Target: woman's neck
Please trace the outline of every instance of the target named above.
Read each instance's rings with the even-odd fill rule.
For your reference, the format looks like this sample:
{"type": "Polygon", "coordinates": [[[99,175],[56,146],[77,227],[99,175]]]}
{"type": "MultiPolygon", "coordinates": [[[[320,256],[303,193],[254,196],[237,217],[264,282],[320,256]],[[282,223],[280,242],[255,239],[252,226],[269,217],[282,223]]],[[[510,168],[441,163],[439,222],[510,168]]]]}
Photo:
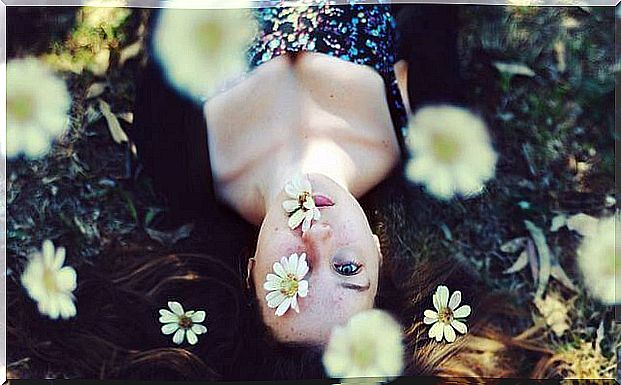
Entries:
{"type": "Polygon", "coordinates": [[[265,213],[270,205],[281,203],[284,186],[292,180],[294,176],[302,174],[306,175],[317,174],[332,180],[346,191],[351,193],[356,184],[354,178],[356,174],[356,166],[348,157],[346,153],[334,143],[330,143],[326,140],[314,140],[305,147],[300,149],[300,158],[286,164],[275,164],[267,168],[277,172],[268,172],[258,185],[259,194],[261,198],[262,212],[265,213]]]}
{"type": "Polygon", "coordinates": [[[361,196],[387,176],[399,160],[399,148],[387,104],[383,79],[373,69],[320,54],[304,54],[293,64],[285,57],[278,57],[261,66],[241,83],[208,101],[205,110],[209,132],[209,152],[216,188],[221,198],[251,223],[259,225],[271,204],[282,204],[278,200],[285,184],[295,175],[300,173],[324,175],[355,197],[361,196]]]}

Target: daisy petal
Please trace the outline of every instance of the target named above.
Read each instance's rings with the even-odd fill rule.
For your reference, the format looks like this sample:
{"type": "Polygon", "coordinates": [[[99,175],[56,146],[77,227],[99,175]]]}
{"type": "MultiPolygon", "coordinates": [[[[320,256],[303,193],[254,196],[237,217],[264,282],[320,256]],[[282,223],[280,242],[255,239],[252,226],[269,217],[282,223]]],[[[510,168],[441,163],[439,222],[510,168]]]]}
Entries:
{"type": "Polygon", "coordinates": [[[174,301],[170,301],[168,302],[168,306],[172,311],[173,313],[179,316],[180,316],[184,315],[184,311],[182,305],[178,302],[174,301]]]}
{"type": "Polygon", "coordinates": [[[60,247],[56,249],[56,252],[54,260],[54,268],[59,269],[63,266],[65,259],[66,252],[64,247],[60,247]]]}
{"type": "Polygon", "coordinates": [[[191,345],[195,345],[197,343],[198,339],[196,334],[191,330],[187,330],[186,332],[186,336],[188,341],[191,345]]]}
{"type": "Polygon", "coordinates": [[[454,317],[457,318],[463,318],[468,317],[471,313],[471,307],[468,305],[463,305],[454,311],[454,317]]]}
{"type": "Polygon", "coordinates": [[[295,310],[298,314],[299,313],[299,309],[297,299],[297,295],[293,295],[295,296],[291,297],[291,308],[295,310]]]}
{"type": "Polygon", "coordinates": [[[302,224],[302,231],[303,233],[309,230],[312,224],[312,212],[310,211],[306,212],[311,214],[310,215],[306,214],[305,215],[302,224]]]}
{"type": "Polygon", "coordinates": [[[263,286],[264,289],[270,291],[280,290],[280,284],[279,282],[271,281],[266,281],[263,286]]]}
{"type": "Polygon", "coordinates": [[[461,302],[461,292],[458,290],[451,295],[448,305],[451,310],[455,310],[459,305],[461,302]]]}
{"type": "Polygon", "coordinates": [[[303,280],[298,282],[298,295],[301,297],[306,297],[308,293],[308,287],[309,285],[307,280],[303,280]]]}
{"type": "Polygon", "coordinates": [[[439,322],[436,322],[430,329],[428,333],[429,338],[435,338],[437,342],[441,341],[443,337],[443,333],[444,327],[443,329],[443,324],[439,322]]]}
{"type": "Polygon", "coordinates": [[[439,302],[437,293],[435,293],[434,295],[433,293],[432,299],[434,308],[439,312],[441,309],[442,308],[439,302]]]}
{"type": "Polygon", "coordinates": [[[424,316],[428,318],[435,319],[439,318],[438,317],[438,313],[431,310],[425,310],[424,312],[424,316]]]}
{"type": "Polygon", "coordinates": [[[306,261],[306,254],[302,253],[298,262],[297,270],[295,274],[298,279],[302,279],[307,274],[309,269],[308,264],[306,261]]]}
{"type": "Polygon", "coordinates": [[[276,316],[281,316],[285,314],[285,313],[289,308],[291,304],[291,297],[286,297],[278,307],[275,312],[276,316]]]}
{"type": "Polygon", "coordinates": [[[423,320],[424,324],[430,325],[431,324],[438,322],[438,319],[436,318],[430,318],[425,316],[423,320]]]}
{"type": "Polygon", "coordinates": [[[282,258],[281,256],[280,262],[282,266],[284,271],[287,272],[289,271],[289,261],[287,257],[283,256],[282,258]]]}
{"type": "Polygon", "coordinates": [[[449,295],[449,291],[447,287],[445,286],[439,286],[436,291],[437,301],[441,308],[446,308],[448,304],[449,295]]]}
{"type": "Polygon", "coordinates": [[[173,333],[179,329],[179,325],[176,323],[170,323],[163,325],[161,328],[161,330],[163,334],[168,335],[173,333]]]}
{"type": "Polygon", "coordinates": [[[455,341],[456,337],[455,331],[454,330],[451,325],[444,325],[444,334],[447,341],[447,342],[451,343],[455,341]]]}
{"type": "Polygon", "coordinates": [[[195,323],[199,323],[204,321],[206,316],[206,312],[204,311],[196,311],[191,317],[192,322],[195,323]]]}
{"type": "Polygon", "coordinates": [[[159,312],[161,316],[159,319],[159,322],[164,323],[166,323],[177,322],[178,318],[175,314],[166,309],[160,309],[159,312]]]}
{"type": "Polygon", "coordinates": [[[289,228],[293,230],[297,228],[304,220],[305,216],[305,212],[301,209],[300,209],[296,211],[289,217],[288,224],[289,228]]]}
{"type": "Polygon", "coordinates": [[[268,273],[266,279],[267,281],[271,281],[280,283],[282,279],[276,275],[271,273],[268,273]]]}
{"type": "Polygon", "coordinates": [[[467,332],[467,328],[466,324],[457,320],[453,320],[451,323],[451,326],[460,333],[462,334],[466,334],[467,332]]]}
{"type": "Polygon", "coordinates": [[[42,248],[42,253],[46,266],[53,266],[55,257],[54,248],[53,242],[49,240],[45,240],[43,243],[42,248]]]}
{"type": "Polygon", "coordinates": [[[185,330],[181,328],[179,328],[175,333],[173,337],[173,342],[176,344],[180,344],[182,343],[185,336],[185,330]]]}
{"type": "Polygon", "coordinates": [[[298,267],[298,254],[296,253],[292,253],[289,258],[289,262],[288,269],[286,269],[286,272],[295,274],[296,271],[298,267]]]}
{"type": "Polygon", "coordinates": [[[192,332],[193,332],[198,335],[204,334],[207,332],[207,328],[205,326],[198,324],[194,324],[191,328],[192,332]]]}
{"type": "Polygon", "coordinates": [[[296,200],[286,200],[288,201],[284,201],[282,205],[283,209],[288,213],[291,213],[297,210],[300,206],[299,207],[299,202],[296,200]]]}
{"type": "Polygon", "coordinates": [[[283,278],[286,277],[286,272],[280,262],[275,262],[273,265],[273,270],[278,276],[283,278]]]}
{"type": "Polygon", "coordinates": [[[295,199],[296,205],[297,203],[298,195],[298,191],[296,187],[295,187],[293,183],[287,183],[284,189],[287,195],[291,198],[295,199]]]}
{"type": "Polygon", "coordinates": [[[277,293],[268,299],[267,296],[268,301],[268,307],[271,308],[275,308],[279,306],[285,299],[286,297],[279,291],[275,292],[271,292],[270,294],[273,293],[277,293]]]}

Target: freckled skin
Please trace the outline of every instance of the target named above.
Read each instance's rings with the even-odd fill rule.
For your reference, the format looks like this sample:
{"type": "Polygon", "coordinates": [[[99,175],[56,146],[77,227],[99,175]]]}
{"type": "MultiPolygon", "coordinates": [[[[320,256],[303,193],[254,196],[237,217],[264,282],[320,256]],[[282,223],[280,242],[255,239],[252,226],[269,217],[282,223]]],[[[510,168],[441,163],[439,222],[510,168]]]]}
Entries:
{"type": "Polygon", "coordinates": [[[291,230],[285,225],[287,217],[283,210],[275,205],[269,209],[259,235],[252,274],[263,319],[279,340],[288,341],[326,343],[334,326],[345,324],[354,314],[372,308],[377,291],[379,269],[381,257],[376,240],[369,226],[366,216],[353,196],[329,179],[320,175],[311,175],[314,192],[325,194],[333,199],[336,205],[322,210],[322,218],[317,222],[302,236],[300,229],[291,230]],[[267,273],[272,272],[272,265],[283,256],[288,256],[293,252],[307,254],[310,271],[305,278],[309,281],[309,291],[307,297],[298,299],[300,314],[291,309],[281,317],[274,316],[275,310],[268,307],[265,297],[268,292],[262,288],[267,273]],[[350,277],[339,275],[334,269],[335,256],[348,261],[353,257],[362,267],[359,273],[350,277]],[[339,286],[343,282],[371,285],[368,290],[361,292],[339,286]]]}

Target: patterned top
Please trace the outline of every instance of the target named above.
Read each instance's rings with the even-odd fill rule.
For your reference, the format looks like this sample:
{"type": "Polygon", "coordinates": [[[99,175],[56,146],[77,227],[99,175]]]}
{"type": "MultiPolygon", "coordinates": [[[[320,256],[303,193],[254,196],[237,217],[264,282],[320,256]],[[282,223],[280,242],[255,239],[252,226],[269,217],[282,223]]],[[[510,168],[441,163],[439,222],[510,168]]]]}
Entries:
{"type": "Polygon", "coordinates": [[[288,53],[296,53],[302,51],[311,51],[325,54],[358,64],[373,67],[384,79],[389,110],[398,140],[404,156],[403,139],[407,122],[407,116],[394,72],[396,49],[395,39],[396,23],[390,11],[390,5],[368,5],[358,4],[340,5],[328,5],[326,1],[314,2],[310,5],[287,5],[285,0],[269,1],[271,6],[255,9],[255,15],[259,24],[259,32],[248,52],[250,65],[255,68],[275,57],[288,53]]]}

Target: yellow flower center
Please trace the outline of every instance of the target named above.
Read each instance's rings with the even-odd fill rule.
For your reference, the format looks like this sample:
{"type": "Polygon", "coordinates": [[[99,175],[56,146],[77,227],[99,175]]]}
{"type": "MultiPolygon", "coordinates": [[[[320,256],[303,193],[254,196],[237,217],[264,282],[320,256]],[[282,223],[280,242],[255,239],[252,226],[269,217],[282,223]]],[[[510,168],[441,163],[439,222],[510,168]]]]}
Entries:
{"type": "Polygon", "coordinates": [[[55,272],[51,269],[49,267],[45,267],[43,273],[43,278],[42,276],[43,284],[47,292],[58,292],[59,290],[56,278],[55,272]]]}
{"type": "Polygon", "coordinates": [[[372,342],[364,338],[353,341],[350,347],[351,356],[356,366],[360,368],[366,368],[370,367],[373,363],[375,350],[372,342]]]}
{"type": "Polygon", "coordinates": [[[448,325],[453,321],[454,317],[453,310],[448,307],[441,309],[438,313],[438,320],[443,323],[447,325],[448,325]]]}
{"type": "Polygon", "coordinates": [[[24,94],[19,95],[15,95],[7,99],[7,112],[16,120],[20,122],[25,122],[32,119],[34,110],[34,99],[30,95],[24,94]]]}
{"type": "Polygon", "coordinates": [[[431,145],[433,153],[435,157],[439,162],[448,164],[452,163],[456,160],[459,155],[460,149],[459,143],[452,137],[444,133],[433,133],[431,139],[431,145]]]}
{"type": "Polygon", "coordinates": [[[288,297],[292,297],[297,294],[298,290],[299,284],[296,277],[289,273],[288,275],[287,273],[287,278],[282,281],[281,284],[281,290],[280,288],[281,293],[288,297]]]}
{"type": "Polygon", "coordinates": [[[198,36],[201,46],[212,51],[219,51],[224,43],[224,34],[222,29],[218,23],[211,21],[200,24],[198,31],[198,36]]]}
{"type": "Polygon", "coordinates": [[[192,325],[193,323],[191,318],[185,315],[183,315],[179,317],[178,325],[182,328],[185,329],[189,329],[192,325]]]}
{"type": "Polygon", "coordinates": [[[299,194],[298,198],[298,202],[300,206],[302,206],[310,196],[310,193],[305,191],[306,192],[302,192],[304,193],[299,194]]]}

